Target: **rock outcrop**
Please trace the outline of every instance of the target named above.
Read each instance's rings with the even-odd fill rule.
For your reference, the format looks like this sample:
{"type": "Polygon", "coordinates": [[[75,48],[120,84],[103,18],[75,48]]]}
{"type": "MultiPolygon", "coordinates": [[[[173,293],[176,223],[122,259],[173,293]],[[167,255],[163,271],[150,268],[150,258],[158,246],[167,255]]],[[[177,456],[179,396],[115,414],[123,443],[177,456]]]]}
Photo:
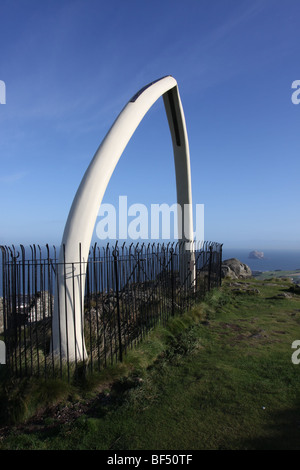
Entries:
{"type": "Polygon", "coordinates": [[[233,258],[225,260],[222,263],[222,277],[228,277],[232,279],[245,279],[251,277],[252,277],[252,272],[249,266],[243,263],[239,260],[236,258],[233,258]]]}

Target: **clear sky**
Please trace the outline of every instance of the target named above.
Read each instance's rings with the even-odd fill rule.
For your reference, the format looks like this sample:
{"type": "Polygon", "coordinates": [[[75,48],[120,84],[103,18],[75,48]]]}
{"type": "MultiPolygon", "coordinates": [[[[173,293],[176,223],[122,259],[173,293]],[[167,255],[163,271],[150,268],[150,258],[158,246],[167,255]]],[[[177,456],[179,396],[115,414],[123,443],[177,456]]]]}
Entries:
{"type": "MultiPolygon", "coordinates": [[[[134,93],[148,83],[165,75],[172,75],[177,80],[187,123],[191,159],[193,204],[205,204],[205,239],[224,243],[225,247],[257,249],[272,248],[299,248],[300,243],[300,106],[292,103],[292,82],[300,79],[300,4],[299,0],[109,0],[0,0],[0,79],[6,83],[6,104],[0,107],[0,244],[20,243],[59,244],[72,201],[82,177],[100,143],[121,110],[134,93]]],[[[147,114],[121,157],[107,189],[103,202],[117,205],[119,195],[127,195],[129,204],[175,203],[176,199],[172,146],[162,99],[159,99],[147,114]]]]}

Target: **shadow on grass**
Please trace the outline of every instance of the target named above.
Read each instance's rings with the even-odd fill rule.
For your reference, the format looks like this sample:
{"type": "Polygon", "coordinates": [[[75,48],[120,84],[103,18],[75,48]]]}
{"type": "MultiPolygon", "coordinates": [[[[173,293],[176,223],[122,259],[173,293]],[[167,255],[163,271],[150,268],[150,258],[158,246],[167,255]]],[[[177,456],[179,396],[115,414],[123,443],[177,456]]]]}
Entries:
{"type": "Polygon", "coordinates": [[[241,448],[251,450],[300,450],[300,403],[295,408],[289,409],[279,412],[270,415],[270,422],[273,423],[264,427],[264,435],[251,440],[241,441],[241,448]]]}

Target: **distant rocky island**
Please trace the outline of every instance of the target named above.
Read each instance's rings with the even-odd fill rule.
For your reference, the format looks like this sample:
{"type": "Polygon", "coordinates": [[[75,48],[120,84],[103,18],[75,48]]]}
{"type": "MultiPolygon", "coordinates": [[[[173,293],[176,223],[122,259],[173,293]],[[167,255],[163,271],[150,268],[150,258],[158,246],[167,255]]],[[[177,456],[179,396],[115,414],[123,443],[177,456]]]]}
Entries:
{"type": "Polygon", "coordinates": [[[248,258],[251,259],[264,259],[264,253],[256,250],[250,252],[248,258]]]}

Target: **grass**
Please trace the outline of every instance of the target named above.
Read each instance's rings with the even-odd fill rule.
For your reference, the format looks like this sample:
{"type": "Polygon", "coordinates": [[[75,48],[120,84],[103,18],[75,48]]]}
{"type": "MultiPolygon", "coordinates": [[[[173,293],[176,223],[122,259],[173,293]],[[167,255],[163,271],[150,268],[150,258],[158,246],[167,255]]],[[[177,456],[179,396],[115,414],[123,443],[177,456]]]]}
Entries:
{"type": "Polygon", "coordinates": [[[224,281],[222,289],[211,292],[203,302],[182,316],[173,318],[167,325],[155,328],[146,340],[128,354],[123,363],[93,376],[82,376],[77,383],[53,382],[48,385],[35,382],[10,382],[9,397],[11,413],[18,407],[9,427],[0,436],[0,449],[67,449],[130,450],[265,449],[300,449],[300,367],[291,362],[293,340],[299,339],[300,311],[300,296],[295,292],[290,298],[276,296],[283,292],[289,292],[290,282],[281,280],[263,281],[252,279],[245,281],[224,281]]]}
{"type": "Polygon", "coordinates": [[[272,278],[293,278],[293,276],[296,280],[300,275],[300,269],[295,269],[297,270],[283,270],[265,271],[255,275],[255,278],[259,280],[264,280],[272,278]]]}

